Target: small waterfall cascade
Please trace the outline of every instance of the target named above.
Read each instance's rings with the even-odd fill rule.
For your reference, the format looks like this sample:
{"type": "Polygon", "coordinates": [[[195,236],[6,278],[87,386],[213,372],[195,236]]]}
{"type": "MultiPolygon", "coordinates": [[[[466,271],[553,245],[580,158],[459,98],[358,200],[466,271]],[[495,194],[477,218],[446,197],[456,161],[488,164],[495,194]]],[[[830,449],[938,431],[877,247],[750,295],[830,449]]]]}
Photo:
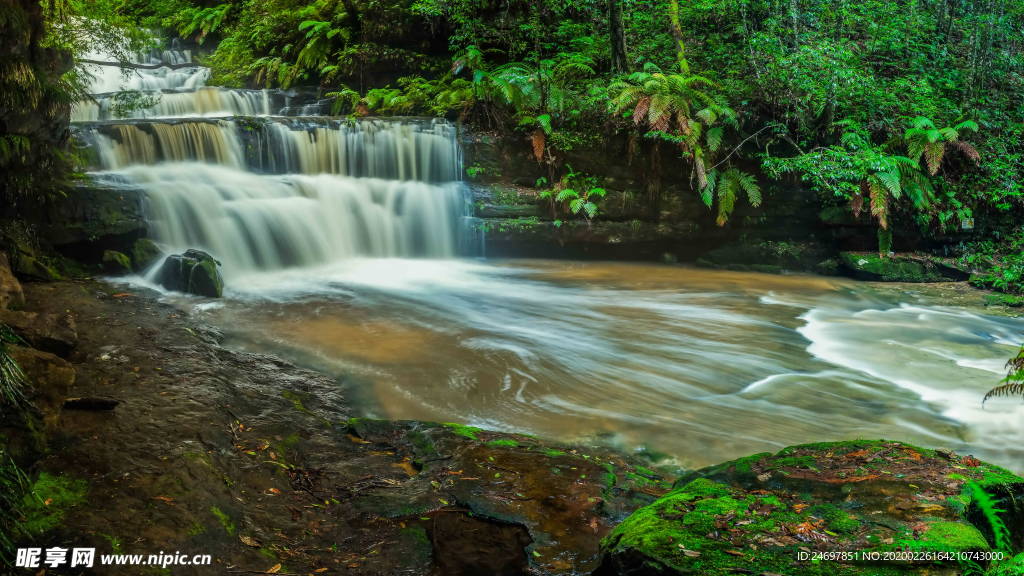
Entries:
{"type": "MultiPolygon", "coordinates": [[[[322,116],[289,117],[271,113],[306,106],[288,102],[276,109],[268,91],[227,89],[204,87],[209,70],[189,63],[190,53],[173,48],[144,54],[125,76],[117,65],[95,65],[117,71],[119,90],[160,85],[161,101],[155,106],[122,119],[106,118],[113,93],[96,93],[97,104],[80,106],[72,129],[89,151],[91,176],[104,184],[143,190],[151,236],[168,254],[195,247],[212,253],[222,264],[221,271],[229,287],[233,279],[282,268],[323,266],[349,258],[427,257],[444,258],[476,254],[476,235],[468,189],[460,182],[461,160],[453,126],[441,121],[409,119],[352,120],[322,116]]],[[[110,89],[114,75],[108,70],[93,83],[94,90],[110,89]]],[[[306,112],[325,108],[320,102],[306,112]]]]}

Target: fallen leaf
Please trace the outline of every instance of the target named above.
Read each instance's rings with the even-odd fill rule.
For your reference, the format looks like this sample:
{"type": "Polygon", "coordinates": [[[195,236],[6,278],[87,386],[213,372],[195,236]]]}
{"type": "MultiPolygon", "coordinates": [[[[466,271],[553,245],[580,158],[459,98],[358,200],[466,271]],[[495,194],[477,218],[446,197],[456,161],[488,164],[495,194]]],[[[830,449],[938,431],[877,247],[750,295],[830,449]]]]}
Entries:
{"type": "Polygon", "coordinates": [[[693,558],[701,557],[701,552],[685,549],[681,543],[679,547],[685,556],[693,558]]]}
{"type": "Polygon", "coordinates": [[[239,538],[243,543],[249,546],[258,548],[260,545],[259,541],[251,537],[243,535],[240,535],[239,538]]]}
{"type": "Polygon", "coordinates": [[[274,494],[281,494],[281,491],[278,489],[274,488],[270,488],[269,491],[270,492],[274,494]]]}
{"type": "Polygon", "coordinates": [[[352,563],[354,564],[350,564],[346,567],[351,568],[355,568],[359,566],[357,563],[352,563]]]}
{"type": "Polygon", "coordinates": [[[112,296],[116,298],[122,297],[135,296],[134,294],[128,293],[119,293],[121,294],[116,294],[112,296]]]}
{"type": "Polygon", "coordinates": [[[744,556],[746,555],[738,551],[732,550],[724,550],[725,553],[737,556],[744,556]]]}
{"type": "Polygon", "coordinates": [[[267,573],[272,574],[279,572],[281,570],[282,566],[281,564],[276,564],[267,571],[267,573]]]}
{"type": "Polygon", "coordinates": [[[270,451],[269,454],[272,460],[276,460],[277,458],[276,454],[272,451],[270,451]]]}
{"type": "Polygon", "coordinates": [[[54,498],[49,498],[43,503],[47,506],[48,506],[52,503],[53,499],[54,498]]]}
{"type": "Polygon", "coordinates": [[[318,573],[326,571],[329,569],[327,567],[323,567],[325,568],[321,568],[314,571],[318,573]]]}
{"type": "Polygon", "coordinates": [[[157,496],[152,498],[152,499],[156,500],[160,500],[165,502],[171,505],[175,505],[173,503],[173,498],[171,498],[164,496],[157,496]]]}

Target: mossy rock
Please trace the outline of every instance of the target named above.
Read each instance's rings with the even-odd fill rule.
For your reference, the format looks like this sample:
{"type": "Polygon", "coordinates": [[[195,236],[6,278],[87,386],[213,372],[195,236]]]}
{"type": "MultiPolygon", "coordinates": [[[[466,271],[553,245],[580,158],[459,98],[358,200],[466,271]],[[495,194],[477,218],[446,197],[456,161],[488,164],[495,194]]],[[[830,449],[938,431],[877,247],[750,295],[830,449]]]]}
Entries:
{"type": "Polygon", "coordinates": [[[896,282],[935,282],[948,280],[933,264],[925,260],[912,259],[904,256],[882,257],[876,253],[862,252],[842,252],[839,256],[841,266],[856,278],[871,281],[896,282]]]}
{"type": "Polygon", "coordinates": [[[133,245],[132,250],[132,258],[131,260],[133,268],[136,272],[143,272],[159,260],[162,252],[153,241],[147,238],[138,239],[133,245]]]}
{"type": "Polygon", "coordinates": [[[764,241],[759,243],[743,242],[736,242],[728,244],[702,254],[698,262],[705,261],[704,267],[716,267],[739,271],[756,271],[764,273],[779,273],[783,270],[800,271],[815,271],[818,266],[832,255],[828,248],[814,242],[792,241],[788,242],[772,241],[764,241]]]}
{"type": "Polygon", "coordinates": [[[110,250],[104,251],[102,259],[102,264],[105,272],[115,274],[126,274],[130,272],[132,268],[130,259],[122,253],[110,250]]]}
{"type": "Polygon", "coordinates": [[[995,306],[1020,307],[1024,306],[1024,298],[1012,295],[999,293],[985,295],[983,301],[985,306],[995,306]]]}
{"type": "Polygon", "coordinates": [[[168,290],[172,290],[210,297],[221,297],[223,293],[223,281],[217,269],[219,263],[210,254],[197,250],[191,249],[182,254],[168,256],[161,268],[158,278],[161,285],[168,290]]]}
{"type": "MultiPolygon", "coordinates": [[[[972,496],[979,487],[993,497],[1011,536],[1011,551],[1018,554],[1024,547],[1024,479],[1002,468],[945,451],[937,452],[898,442],[865,440],[792,446],[776,454],[760,453],[693,472],[678,478],[671,492],[633,514],[602,541],[602,563],[595,576],[634,575],[769,573],[793,575],[922,574],[936,565],[858,560],[844,563],[801,561],[799,551],[877,551],[900,550],[977,552],[993,550],[996,544],[990,523],[972,496]]],[[[955,562],[944,566],[955,572],[955,562]]]]}

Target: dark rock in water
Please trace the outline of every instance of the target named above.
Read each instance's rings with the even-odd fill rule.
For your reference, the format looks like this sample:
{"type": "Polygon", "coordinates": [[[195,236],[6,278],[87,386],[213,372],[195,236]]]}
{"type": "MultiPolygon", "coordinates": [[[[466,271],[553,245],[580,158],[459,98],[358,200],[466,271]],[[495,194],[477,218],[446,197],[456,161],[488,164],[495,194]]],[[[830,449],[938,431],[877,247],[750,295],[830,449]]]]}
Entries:
{"type": "Polygon", "coordinates": [[[190,249],[182,254],[168,256],[163,264],[158,277],[160,284],[167,289],[210,297],[221,297],[223,292],[223,281],[216,267],[221,264],[207,253],[199,250],[190,249]]]}
{"type": "Polygon", "coordinates": [[[678,478],[670,493],[632,515],[602,541],[602,562],[594,576],[752,573],[757,574],[954,574],[959,567],[953,559],[931,565],[865,559],[864,552],[921,551],[955,553],[993,551],[998,543],[980,504],[984,492],[992,499],[1009,536],[1007,555],[1019,554],[1024,547],[1024,479],[1004,469],[975,459],[886,440],[862,440],[803,445],[787,448],[777,454],[761,453],[695,471],[678,478]],[[827,563],[828,572],[798,551],[825,552],[857,551],[861,554],[827,563]]]}
{"type": "Polygon", "coordinates": [[[161,255],[161,251],[153,241],[147,238],[143,238],[136,241],[132,248],[132,259],[131,261],[133,269],[137,272],[141,272],[147,269],[159,260],[161,255]]]}
{"type": "Polygon", "coordinates": [[[116,274],[128,274],[131,270],[131,263],[128,257],[119,252],[108,250],[103,253],[102,261],[105,272],[116,274]]]}
{"type": "Polygon", "coordinates": [[[6,326],[36,349],[63,357],[67,357],[78,344],[78,337],[75,323],[71,315],[45,314],[7,310],[0,312],[0,323],[6,326]]]}

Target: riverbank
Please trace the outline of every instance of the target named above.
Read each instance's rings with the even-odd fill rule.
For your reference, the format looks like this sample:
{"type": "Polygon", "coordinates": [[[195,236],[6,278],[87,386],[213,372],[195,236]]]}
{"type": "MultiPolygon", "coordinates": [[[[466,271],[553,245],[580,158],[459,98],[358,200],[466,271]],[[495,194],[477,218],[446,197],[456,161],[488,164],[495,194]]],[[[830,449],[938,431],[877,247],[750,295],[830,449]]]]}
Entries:
{"type": "MultiPolygon", "coordinates": [[[[25,284],[26,310],[71,313],[77,325],[78,345],[68,359],[77,375],[69,397],[115,399],[116,407],[62,410],[45,456],[32,468],[39,497],[52,503],[35,511],[28,526],[47,529],[34,544],[97,548],[101,553],[156,554],[161,551],[211,555],[218,571],[267,571],[282,563],[281,574],[343,569],[362,574],[426,573],[521,573],[530,565],[551,574],[588,572],[597,566],[599,540],[635,509],[668,491],[667,479],[611,451],[554,445],[527,436],[488,432],[457,425],[353,419],[340,382],[267,356],[234,352],[220,346],[218,332],[191,321],[181,310],[143,295],[128,294],[107,283],[87,280],[25,284]]],[[[102,574],[138,574],[139,568],[109,567],[102,574]]],[[[209,574],[211,569],[176,567],[174,573],[209,574]]]]}

